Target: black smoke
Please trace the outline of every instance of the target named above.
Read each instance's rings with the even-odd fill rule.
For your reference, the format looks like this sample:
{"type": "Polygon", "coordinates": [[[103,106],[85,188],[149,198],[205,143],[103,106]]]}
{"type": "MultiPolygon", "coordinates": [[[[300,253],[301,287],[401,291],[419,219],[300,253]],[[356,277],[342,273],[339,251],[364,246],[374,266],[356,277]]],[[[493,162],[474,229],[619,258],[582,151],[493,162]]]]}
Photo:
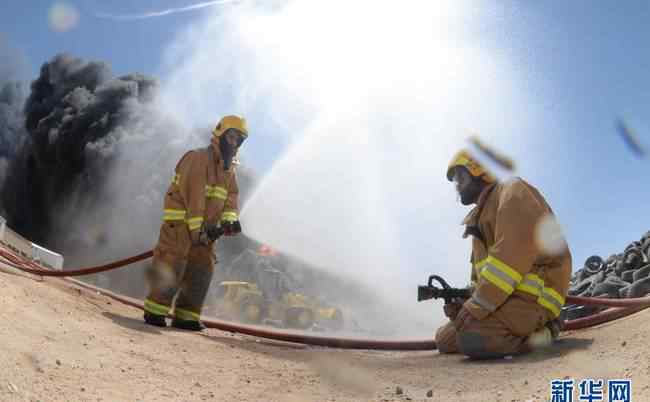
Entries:
{"type": "Polygon", "coordinates": [[[106,145],[117,140],[116,134],[120,125],[128,119],[133,106],[149,102],[156,85],[153,79],[139,75],[134,75],[112,78],[109,66],[102,62],[89,62],[67,55],[58,55],[41,67],[39,77],[31,83],[31,92],[24,105],[24,126],[27,136],[20,141],[21,145],[9,169],[5,187],[12,190],[2,192],[2,203],[7,214],[8,225],[38,243],[51,244],[51,230],[62,210],[77,210],[81,207],[89,207],[99,200],[89,200],[85,197],[72,199],[71,195],[82,193],[91,197],[104,185],[115,150],[108,149],[106,145]]]}
{"type": "MultiPolygon", "coordinates": [[[[112,256],[135,251],[123,244],[146,248],[151,246],[151,235],[147,235],[144,221],[153,223],[158,214],[127,204],[128,197],[133,204],[142,199],[141,193],[152,187],[162,192],[155,174],[143,170],[130,172],[130,181],[122,179],[124,194],[116,194],[119,189],[109,186],[118,180],[112,175],[121,168],[117,163],[125,161],[120,157],[121,149],[136,141],[141,127],[149,119],[157,88],[156,79],[137,74],[113,77],[109,66],[103,62],[90,62],[62,53],[42,65],[39,76],[31,83],[29,96],[20,93],[21,85],[13,82],[3,86],[0,95],[0,155],[5,179],[2,183],[1,204],[9,226],[29,239],[65,255],[67,265],[96,262],[112,256]],[[128,235],[122,237],[111,235],[119,225],[129,226],[128,235]],[[112,205],[108,203],[117,199],[123,201],[112,205]],[[140,224],[134,228],[130,223],[140,224]]],[[[130,276],[127,272],[110,275],[119,280],[130,276]]],[[[146,146],[146,140],[140,140],[140,146],[146,146]]]]}
{"type": "MultiPolygon", "coordinates": [[[[16,50],[7,45],[0,35],[0,189],[3,189],[10,162],[15,158],[18,150],[25,138],[24,117],[22,109],[27,93],[24,82],[20,82],[27,64],[23,56],[16,50]]],[[[2,207],[2,202],[0,202],[0,215],[7,215],[2,207]]]]}
{"type": "MultiPolygon", "coordinates": [[[[168,116],[158,101],[158,82],[154,79],[138,73],[114,77],[108,64],[98,61],[87,61],[62,53],[42,65],[38,77],[32,81],[28,95],[19,91],[26,86],[13,82],[4,86],[0,96],[0,168],[6,167],[0,202],[9,226],[27,238],[63,254],[68,267],[100,263],[151,249],[157,239],[164,193],[170,182],[176,162],[186,150],[209,145],[211,127],[187,129],[168,116]]],[[[91,280],[135,296],[142,296],[145,287],[141,275],[132,273],[142,267],[133,266],[124,270],[93,276],[91,280]]],[[[226,263],[251,245],[250,239],[243,237],[225,242],[220,248],[221,260],[226,263]]],[[[253,174],[241,165],[238,174],[243,199],[253,184],[253,174]]]]}
{"type": "MultiPolygon", "coordinates": [[[[61,53],[42,65],[38,77],[31,82],[29,94],[25,84],[14,82],[4,84],[0,93],[0,169],[6,166],[6,178],[1,185],[0,203],[9,226],[29,239],[65,255],[65,267],[77,267],[104,263],[151,249],[156,243],[159,230],[164,194],[171,181],[175,165],[186,150],[209,145],[211,127],[189,129],[179,124],[160,101],[157,80],[139,73],[114,77],[108,64],[98,61],[88,61],[61,53]]],[[[349,289],[352,295],[362,295],[355,284],[331,277],[299,261],[285,256],[273,264],[295,279],[295,289],[326,300],[334,298],[327,289],[349,289]]],[[[146,290],[142,271],[149,261],[123,269],[83,278],[109,289],[141,298],[146,290]]],[[[260,244],[243,235],[220,241],[217,248],[219,263],[214,281],[229,279],[230,265],[241,255],[252,255],[260,244]]],[[[244,204],[255,185],[255,173],[241,164],[237,169],[240,189],[240,204],[244,204]]]]}
{"type": "MultiPolygon", "coordinates": [[[[24,118],[21,108],[25,98],[25,92],[20,82],[8,81],[3,82],[0,78],[0,188],[3,188],[8,172],[10,162],[16,157],[19,148],[26,137],[24,126],[24,118]]],[[[0,214],[4,215],[5,211],[0,207],[0,214]]]]}

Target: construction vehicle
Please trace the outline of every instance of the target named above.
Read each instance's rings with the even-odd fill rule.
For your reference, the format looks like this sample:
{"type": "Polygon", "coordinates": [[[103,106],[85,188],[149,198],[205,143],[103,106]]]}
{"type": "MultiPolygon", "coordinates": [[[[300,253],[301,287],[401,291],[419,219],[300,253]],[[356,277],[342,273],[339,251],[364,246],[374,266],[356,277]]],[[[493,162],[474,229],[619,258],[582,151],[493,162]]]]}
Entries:
{"type": "Polygon", "coordinates": [[[218,285],[223,289],[219,292],[221,296],[217,303],[217,314],[225,318],[252,324],[265,324],[279,327],[301,329],[321,329],[339,330],[344,326],[343,314],[339,308],[324,306],[315,299],[293,291],[289,284],[289,279],[285,273],[275,269],[265,269],[259,273],[257,283],[245,281],[223,281],[218,285]]]}

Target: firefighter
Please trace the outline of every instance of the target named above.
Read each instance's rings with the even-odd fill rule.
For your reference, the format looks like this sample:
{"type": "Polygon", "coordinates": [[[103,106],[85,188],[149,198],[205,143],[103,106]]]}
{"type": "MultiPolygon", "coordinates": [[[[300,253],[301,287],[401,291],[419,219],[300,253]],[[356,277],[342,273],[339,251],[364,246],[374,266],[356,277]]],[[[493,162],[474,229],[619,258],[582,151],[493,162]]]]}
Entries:
{"type": "Polygon", "coordinates": [[[523,353],[538,347],[550,345],[560,331],[559,316],[567,294],[572,267],[571,254],[563,238],[559,247],[548,247],[540,233],[540,223],[554,218],[552,210],[538,190],[519,177],[500,182],[477,161],[467,150],[458,153],[448,166],[447,179],[454,182],[462,205],[476,204],[464,220],[465,230],[463,237],[472,236],[471,270],[472,294],[469,299],[445,305],[445,313],[451,322],[438,329],[435,338],[440,353],[461,353],[471,358],[492,358],[523,353]]]}
{"type": "Polygon", "coordinates": [[[166,326],[165,318],[171,311],[174,298],[172,327],[197,331],[205,329],[199,318],[213,273],[215,263],[214,244],[219,235],[232,236],[242,232],[238,216],[238,202],[239,192],[234,167],[239,148],[248,135],[246,123],[242,117],[230,115],[222,118],[216,126],[209,146],[187,152],[177,164],[173,178],[165,196],[162,222],[158,242],[154,250],[153,263],[146,275],[150,290],[144,302],[144,319],[146,323],[162,327],[166,326]]]}

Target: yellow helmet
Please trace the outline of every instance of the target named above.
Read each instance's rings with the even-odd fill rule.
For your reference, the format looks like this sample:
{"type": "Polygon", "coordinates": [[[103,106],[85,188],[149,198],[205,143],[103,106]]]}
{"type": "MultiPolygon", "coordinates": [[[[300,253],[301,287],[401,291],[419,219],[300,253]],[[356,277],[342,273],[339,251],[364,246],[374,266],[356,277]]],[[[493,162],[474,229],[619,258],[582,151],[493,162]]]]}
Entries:
{"type": "Polygon", "coordinates": [[[462,150],[456,154],[448,166],[447,173],[447,177],[449,181],[452,181],[454,170],[457,167],[462,166],[466,168],[472,176],[480,178],[488,183],[492,183],[496,181],[496,178],[490,173],[474,158],[471,155],[467,150],[462,150]]]}
{"type": "Polygon", "coordinates": [[[245,139],[246,139],[248,135],[247,125],[245,119],[238,116],[232,115],[227,115],[222,118],[217,125],[213,131],[213,135],[218,138],[228,129],[236,129],[239,134],[245,139]]]}

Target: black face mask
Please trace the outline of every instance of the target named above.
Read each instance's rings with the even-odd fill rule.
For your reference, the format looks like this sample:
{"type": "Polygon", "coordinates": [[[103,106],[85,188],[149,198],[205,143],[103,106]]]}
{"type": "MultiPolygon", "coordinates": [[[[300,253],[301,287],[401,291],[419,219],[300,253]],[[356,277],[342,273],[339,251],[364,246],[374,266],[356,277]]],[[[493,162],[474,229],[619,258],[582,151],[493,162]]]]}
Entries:
{"type": "Polygon", "coordinates": [[[219,146],[220,150],[224,163],[224,169],[229,170],[233,159],[236,154],[239,147],[243,143],[243,138],[239,135],[236,137],[238,138],[236,147],[229,144],[225,137],[228,132],[227,130],[219,139],[219,146]]]}
{"type": "Polygon", "coordinates": [[[226,141],[224,136],[221,136],[219,143],[220,152],[224,162],[224,169],[229,170],[234,156],[236,151],[237,150],[233,147],[226,141]]]}
{"type": "Polygon", "coordinates": [[[464,205],[470,205],[476,203],[480,194],[484,187],[484,186],[481,180],[473,177],[471,183],[460,193],[461,203],[464,205]]]}

